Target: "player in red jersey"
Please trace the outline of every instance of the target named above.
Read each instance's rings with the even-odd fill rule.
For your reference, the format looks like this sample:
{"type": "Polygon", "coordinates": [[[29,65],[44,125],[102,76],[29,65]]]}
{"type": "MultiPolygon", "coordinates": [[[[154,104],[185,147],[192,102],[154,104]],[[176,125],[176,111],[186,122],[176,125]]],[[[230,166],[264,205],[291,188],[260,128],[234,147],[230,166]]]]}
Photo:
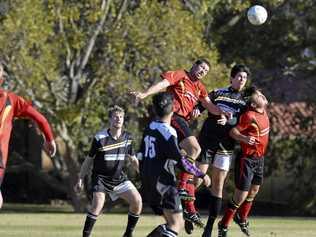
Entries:
{"type": "MultiPolygon", "coordinates": [[[[194,162],[201,151],[200,145],[195,137],[190,130],[188,121],[192,118],[197,117],[197,114],[192,113],[198,102],[201,102],[202,106],[206,108],[210,113],[219,115],[224,119],[220,120],[225,124],[227,122],[225,115],[230,116],[228,114],[212,103],[204,86],[201,81],[206,76],[210,69],[210,65],[208,61],[204,59],[200,59],[195,62],[189,71],[184,70],[168,71],[161,74],[162,80],[147,89],[143,92],[130,92],[138,99],[143,99],[164,89],[165,89],[172,94],[174,98],[173,105],[173,110],[174,114],[172,118],[171,124],[177,132],[178,139],[180,148],[184,150],[187,156],[194,162]]],[[[184,200],[194,200],[195,190],[193,182],[193,176],[182,171],[179,178],[179,195],[184,200]]],[[[190,220],[200,226],[204,225],[195,211],[195,213],[190,213],[190,220]]]]}
{"type": "Polygon", "coordinates": [[[226,237],[229,225],[233,219],[240,227],[243,233],[250,237],[247,218],[251,208],[254,199],[259,190],[263,180],[264,156],[267,148],[269,136],[269,119],[265,108],[268,102],[265,96],[257,89],[252,90],[249,100],[249,108],[245,113],[241,115],[239,122],[230,132],[231,137],[240,142],[241,146],[241,154],[236,158],[235,169],[235,192],[232,199],[226,208],[224,216],[218,225],[218,237],[226,237]]]}
{"type": "MultiPolygon", "coordinates": [[[[36,122],[43,133],[45,137],[45,148],[49,155],[54,156],[56,150],[56,146],[51,129],[45,117],[33,108],[30,103],[26,102],[23,98],[11,92],[4,90],[0,88],[0,209],[3,203],[3,199],[1,191],[1,185],[3,181],[6,166],[8,157],[8,149],[12,126],[13,119],[19,117],[27,117],[32,119],[36,122]]],[[[3,67],[4,66],[0,65],[0,86],[4,80],[4,72],[3,67]]]]}

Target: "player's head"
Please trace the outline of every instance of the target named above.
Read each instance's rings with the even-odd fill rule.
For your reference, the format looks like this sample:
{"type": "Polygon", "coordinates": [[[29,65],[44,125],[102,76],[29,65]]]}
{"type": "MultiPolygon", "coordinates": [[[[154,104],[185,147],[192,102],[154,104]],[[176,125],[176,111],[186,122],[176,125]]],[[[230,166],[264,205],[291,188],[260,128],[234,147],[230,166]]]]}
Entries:
{"type": "Polygon", "coordinates": [[[242,64],[237,64],[232,67],[230,75],[231,79],[230,80],[232,88],[238,91],[241,91],[245,86],[247,82],[248,77],[250,77],[250,71],[248,67],[242,64]]]}
{"type": "Polygon", "coordinates": [[[190,70],[190,72],[191,76],[199,80],[206,76],[210,69],[210,63],[205,59],[199,59],[195,61],[190,70]]]}
{"type": "Polygon", "coordinates": [[[118,128],[122,128],[124,121],[124,117],[125,113],[123,108],[117,105],[112,106],[114,107],[110,107],[108,114],[109,115],[110,127],[118,129],[118,128]]]}
{"type": "Polygon", "coordinates": [[[268,105],[268,101],[265,96],[261,91],[261,90],[255,87],[256,86],[251,86],[253,87],[248,88],[246,92],[248,97],[248,102],[249,106],[255,109],[263,109],[268,105]]]}
{"type": "Polygon", "coordinates": [[[154,95],[153,100],[153,104],[156,115],[160,118],[164,117],[173,113],[173,95],[167,92],[161,92],[159,93],[154,95]]]}

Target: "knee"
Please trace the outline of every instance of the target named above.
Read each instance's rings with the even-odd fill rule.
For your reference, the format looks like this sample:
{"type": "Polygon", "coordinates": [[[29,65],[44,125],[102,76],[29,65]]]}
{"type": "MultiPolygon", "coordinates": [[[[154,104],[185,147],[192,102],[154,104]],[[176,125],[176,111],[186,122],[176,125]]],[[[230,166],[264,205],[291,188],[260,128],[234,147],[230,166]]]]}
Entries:
{"type": "Polygon", "coordinates": [[[130,208],[132,212],[136,214],[140,214],[140,213],[142,209],[142,199],[140,195],[137,195],[130,204],[130,208]]]}

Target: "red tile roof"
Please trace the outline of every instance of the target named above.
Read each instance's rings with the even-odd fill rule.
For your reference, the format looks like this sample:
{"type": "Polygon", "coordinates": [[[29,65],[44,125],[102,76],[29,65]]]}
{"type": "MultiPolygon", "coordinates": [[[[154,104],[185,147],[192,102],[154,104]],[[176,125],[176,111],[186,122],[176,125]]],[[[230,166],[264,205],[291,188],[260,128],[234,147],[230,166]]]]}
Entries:
{"type": "Polygon", "coordinates": [[[275,135],[282,138],[294,138],[299,136],[301,137],[316,138],[316,104],[309,104],[305,102],[296,102],[282,103],[278,103],[272,102],[269,106],[268,110],[270,115],[271,127],[271,132],[275,135]]]}

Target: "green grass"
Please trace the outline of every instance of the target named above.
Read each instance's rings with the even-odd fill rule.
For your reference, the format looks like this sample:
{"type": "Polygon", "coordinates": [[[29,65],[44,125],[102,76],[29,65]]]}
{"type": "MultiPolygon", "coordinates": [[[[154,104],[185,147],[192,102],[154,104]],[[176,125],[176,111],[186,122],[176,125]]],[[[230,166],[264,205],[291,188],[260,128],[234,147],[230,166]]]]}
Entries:
{"type": "MultiPolygon", "coordinates": [[[[85,217],[85,214],[59,213],[18,213],[4,212],[0,214],[0,237],[7,237],[81,237],[81,232],[85,217]]],[[[295,218],[255,217],[251,219],[251,230],[252,236],[261,237],[305,237],[316,236],[316,219],[310,218],[295,218]]],[[[92,237],[121,237],[124,230],[127,219],[126,214],[104,214],[98,219],[92,237]]],[[[135,232],[135,237],[143,237],[153,229],[157,225],[162,223],[162,218],[157,216],[149,215],[143,215],[140,220],[135,232]]],[[[229,236],[244,237],[241,233],[236,225],[233,223],[229,232],[229,236]]],[[[201,230],[198,229],[190,236],[195,237],[201,236],[201,230]]],[[[183,232],[178,236],[188,236],[183,232]]],[[[217,235],[214,230],[214,236],[218,236],[217,235]]]]}

